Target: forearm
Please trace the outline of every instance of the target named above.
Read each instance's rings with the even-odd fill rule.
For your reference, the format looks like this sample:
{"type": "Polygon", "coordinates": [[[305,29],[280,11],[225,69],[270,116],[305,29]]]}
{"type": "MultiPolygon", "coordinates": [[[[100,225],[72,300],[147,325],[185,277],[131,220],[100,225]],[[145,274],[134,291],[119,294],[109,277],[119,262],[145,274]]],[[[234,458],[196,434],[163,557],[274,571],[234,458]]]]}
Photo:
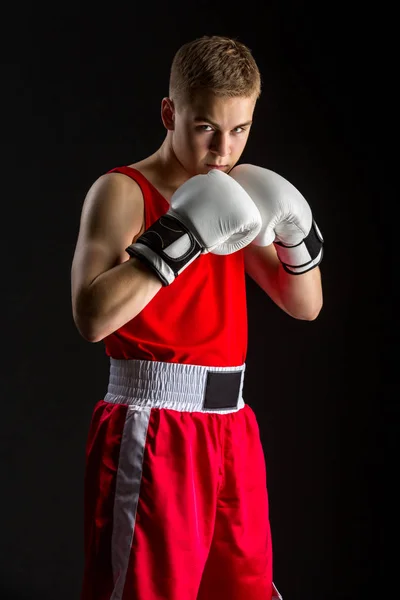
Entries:
{"type": "Polygon", "coordinates": [[[306,320],[314,320],[318,315],[322,307],[323,299],[320,268],[317,267],[301,275],[295,275],[288,273],[279,263],[276,273],[276,277],[275,286],[283,306],[288,313],[295,318],[306,320]]]}
{"type": "Polygon", "coordinates": [[[161,281],[135,257],[130,259],[98,276],[79,300],[74,318],[79,331],[84,338],[92,343],[100,341],[121,327],[140,313],[143,308],[149,303],[162,287],[161,281]]]}

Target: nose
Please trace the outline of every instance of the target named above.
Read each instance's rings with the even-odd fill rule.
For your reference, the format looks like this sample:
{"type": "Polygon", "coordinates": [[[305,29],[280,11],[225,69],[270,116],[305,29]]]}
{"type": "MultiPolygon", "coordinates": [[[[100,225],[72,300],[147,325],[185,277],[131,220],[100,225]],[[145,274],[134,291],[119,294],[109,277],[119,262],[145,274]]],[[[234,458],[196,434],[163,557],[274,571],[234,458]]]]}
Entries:
{"type": "Polygon", "coordinates": [[[221,157],[229,156],[230,152],[230,142],[229,133],[225,134],[217,131],[213,137],[211,151],[215,154],[221,157]]]}

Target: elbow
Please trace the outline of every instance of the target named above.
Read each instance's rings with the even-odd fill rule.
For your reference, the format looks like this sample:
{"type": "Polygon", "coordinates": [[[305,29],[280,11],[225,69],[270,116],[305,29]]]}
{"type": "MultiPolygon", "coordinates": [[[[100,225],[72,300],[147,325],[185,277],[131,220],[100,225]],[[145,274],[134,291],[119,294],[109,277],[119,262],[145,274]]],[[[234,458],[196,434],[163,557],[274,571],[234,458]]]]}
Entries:
{"type": "Polygon", "coordinates": [[[88,342],[91,343],[97,343],[103,340],[104,336],[97,335],[96,333],[91,330],[87,330],[86,332],[81,332],[82,337],[88,342]]]}
{"type": "Polygon", "coordinates": [[[317,312],[311,313],[305,317],[304,318],[303,320],[311,321],[315,321],[319,315],[320,311],[319,309],[317,312]]]}
{"type": "Polygon", "coordinates": [[[79,333],[84,340],[91,343],[95,343],[102,340],[96,333],[94,329],[87,323],[80,320],[74,319],[75,325],[79,333]]]}
{"type": "Polygon", "coordinates": [[[320,303],[308,307],[306,308],[308,309],[296,318],[300,319],[307,321],[315,321],[319,315],[322,309],[323,304],[322,301],[320,303]]]}
{"type": "Polygon", "coordinates": [[[320,313],[322,309],[323,304],[322,299],[313,302],[303,303],[298,303],[294,305],[290,306],[283,306],[284,310],[293,318],[299,320],[308,321],[312,321],[316,320],[320,313]]]}
{"type": "Polygon", "coordinates": [[[72,312],[75,325],[79,333],[84,340],[91,343],[96,343],[103,340],[106,336],[104,333],[104,319],[101,314],[98,304],[93,300],[93,296],[83,292],[72,299],[72,312]]]}
{"type": "Polygon", "coordinates": [[[301,314],[298,318],[308,321],[315,321],[318,317],[321,312],[323,305],[323,295],[321,287],[313,293],[308,296],[306,302],[305,300],[302,306],[301,314]]]}
{"type": "Polygon", "coordinates": [[[95,319],[89,316],[80,314],[77,311],[73,311],[73,319],[76,327],[79,333],[84,340],[91,343],[96,343],[102,340],[105,336],[101,335],[98,329],[97,323],[95,319]]]}

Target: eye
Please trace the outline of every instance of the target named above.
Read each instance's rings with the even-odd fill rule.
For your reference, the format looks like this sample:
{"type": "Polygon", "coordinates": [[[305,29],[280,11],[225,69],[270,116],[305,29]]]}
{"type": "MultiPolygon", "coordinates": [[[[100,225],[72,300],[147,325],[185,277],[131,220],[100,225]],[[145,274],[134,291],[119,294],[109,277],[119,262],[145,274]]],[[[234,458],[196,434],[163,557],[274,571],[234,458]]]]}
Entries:
{"type": "Polygon", "coordinates": [[[241,127],[237,127],[232,130],[236,133],[240,134],[241,133],[245,132],[245,128],[241,127]]]}
{"type": "Polygon", "coordinates": [[[208,131],[206,132],[212,131],[212,127],[209,125],[204,124],[197,127],[198,130],[201,131],[208,131]]]}

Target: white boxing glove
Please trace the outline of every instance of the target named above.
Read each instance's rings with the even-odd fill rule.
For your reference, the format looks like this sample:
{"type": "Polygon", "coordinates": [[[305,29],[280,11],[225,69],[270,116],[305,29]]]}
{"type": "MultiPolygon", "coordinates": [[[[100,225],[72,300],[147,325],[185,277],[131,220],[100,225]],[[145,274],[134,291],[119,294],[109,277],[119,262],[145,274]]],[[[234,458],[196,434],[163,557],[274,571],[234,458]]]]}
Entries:
{"type": "Polygon", "coordinates": [[[225,255],[233,253],[243,248],[255,238],[261,227],[261,216],[259,210],[246,191],[230,176],[220,171],[212,170],[208,173],[194,176],[181,185],[172,196],[169,210],[146,230],[137,240],[126,249],[127,253],[140,259],[157,274],[164,286],[170,285],[180,273],[201,254],[210,252],[216,254],[225,255]]]}
{"type": "Polygon", "coordinates": [[[262,226],[253,243],[260,246],[266,246],[274,243],[279,258],[285,270],[292,274],[302,274],[318,266],[322,260],[323,254],[323,237],[313,218],[311,208],[300,192],[288,181],[278,174],[268,169],[249,164],[244,164],[234,167],[228,174],[239,183],[248,193],[259,209],[262,219],[262,226]]]}

